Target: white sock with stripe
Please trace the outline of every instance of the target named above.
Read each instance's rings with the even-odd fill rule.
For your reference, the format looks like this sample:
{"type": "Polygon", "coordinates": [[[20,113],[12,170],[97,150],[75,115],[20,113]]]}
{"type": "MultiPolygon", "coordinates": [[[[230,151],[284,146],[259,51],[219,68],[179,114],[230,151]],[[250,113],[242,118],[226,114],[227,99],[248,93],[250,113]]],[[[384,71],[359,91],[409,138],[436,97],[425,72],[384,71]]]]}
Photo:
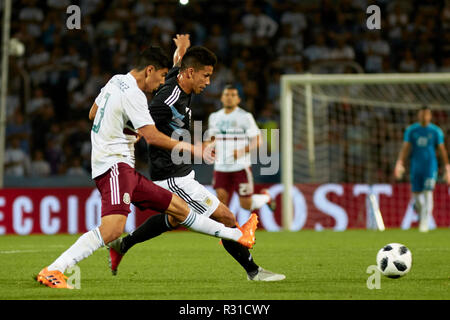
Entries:
{"type": "Polygon", "coordinates": [[[224,239],[236,241],[242,236],[242,232],[237,228],[231,228],[227,227],[223,224],[201,215],[195,213],[191,208],[187,218],[180,224],[182,225],[190,229],[190,230],[224,239]]]}
{"type": "Polygon", "coordinates": [[[76,264],[80,261],[88,257],[95,251],[104,245],[104,243],[98,227],[81,235],[78,239],[73,245],[62,254],[49,266],[48,265],[48,270],[57,270],[64,273],[66,269],[76,264]]]}
{"type": "Polygon", "coordinates": [[[419,226],[422,231],[428,231],[429,229],[430,218],[432,214],[434,202],[433,204],[433,195],[432,191],[425,191],[421,193],[423,198],[423,206],[421,209],[420,219],[420,223],[419,226]]]}
{"type": "Polygon", "coordinates": [[[250,211],[253,211],[259,209],[265,204],[269,203],[271,199],[269,195],[265,194],[253,194],[251,197],[252,201],[251,202],[251,207],[250,211]]]}

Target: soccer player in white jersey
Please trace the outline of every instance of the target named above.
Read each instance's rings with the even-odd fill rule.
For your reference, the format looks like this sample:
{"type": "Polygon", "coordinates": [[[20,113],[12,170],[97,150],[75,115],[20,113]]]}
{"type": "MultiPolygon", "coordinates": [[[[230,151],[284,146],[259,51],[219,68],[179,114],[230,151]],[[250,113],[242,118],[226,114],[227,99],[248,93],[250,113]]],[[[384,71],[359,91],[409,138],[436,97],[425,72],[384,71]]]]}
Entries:
{"type": "Polygon", "coordinates": [[[250,113],[239,107],[241,100],[237,88],[231,85],[226,85],[222,92],[221,100],[223,108],[213,113],[209,116],[208,127],[209,138],[215,142],[215,152],[216,158],[214,166],[213,181],[213,186],[216,191],[218,197],[221,202],[228,204],[231,196],[235,190],[238,194],[241,207],[246,210],[251,211],[259,209],[265,204],[274,204],[267,190],[263,189],[261,194],[254,194],[254,185],[251,164],[251,153],[259,147],[261,139],[260,131],[251,113],[250,113]]]}
{"type": "Polygon", "coordinates": [[[432,117],[432,113],[429,107],[423,105],[418,112],[418,119],[419,121],[407,127],[404,134],[404,140],[395,167],[394,174],[397,179],[401,179],[404,173],[405,169],[404,165],[407,158],[410,158],[410,175],[411,185],[414,201],[414,208],[419,217],[419,232],[427,232],[429,229],[429,222],[433,209],[433,192],[437,177],[438,167],[438,163],[436,155],[436,148],[440,152],[445,174],[445,179],[450,185],[450,166],[448,156],[444,142],[444,135],[441,129],[431,122],[432,117]]]}
{"type": "MultiPolygon", "coordinates": [[[[164,84],[157,92],[149,105],[150,113],[154,120],[158,129],[169,136],[176,136],[184,131],[190,129],[191,122],[190,115],[192,95],[201,93],[210,82],[210,78],[217,58],[211,51],[204,47],[190,47],[189,35],[182,35],[175,40],[177,51],[174,57],[174,67],[169,71],[164,84]]],[[[179,195],[200,216],[209,217],[229,227],[236,226],[237,222],[233,214],[226,205],[220,202],[218,198],[196,180],[192,163],[173,163],[171,153],[158,147],[149,146],[150,175],[154,183],[179,195]]],[[[124,238],[120,238],[110,243],[110,267],[113,274],[117,273],[118,266],[122,258],[129,249],[136,244],[149,240],[177,227],[179,223],[170,217],[166,219],[166,215],[160,214],[149,218],[135,230],[124,238]]],[[[283,280],[286,276],[263,269],[255,263],[247,247],[233,241],[222,239],[223,248],[246,270],[248,280],[256,281],[276,281],[283,280]]],[[[248,222],[257,221],[257,214],[251,214],[248,222]]]]}
{"type": "Polygon", "coordinates": [[[92,154],[92,176],[102,197],[101,220],[100,226],[83,234],[70,248],[63,253],[50,265],[41,270],[36,280],[52,288],[71,288],[65,281],[64,271],[90,255],[105,244],[118,238],[123,232],[131,203],[143,210],[151,210],[168,214],[183,226],[195,231],[235,241],[250,248],[254,243],[254,232],[257,224],[244,225],[241,229],[226,227],[222,224],[207,217],[195,214],[180,197],[158,186],[134,170],[134,145],[140,135],[149,143],[170,150],[176,147],[191,153],[195,156],[203,157],[202,151],[185,142],[181,143],[158,131],[149,112],[145,92],[152,92],[163,84],[168,71],[169,59],[159,47],[150,47],[142,52],[137,66],[128,73],[113,76],[102,89],[90,111],[90,118],[94,120],[91,132],[92,154]]]}

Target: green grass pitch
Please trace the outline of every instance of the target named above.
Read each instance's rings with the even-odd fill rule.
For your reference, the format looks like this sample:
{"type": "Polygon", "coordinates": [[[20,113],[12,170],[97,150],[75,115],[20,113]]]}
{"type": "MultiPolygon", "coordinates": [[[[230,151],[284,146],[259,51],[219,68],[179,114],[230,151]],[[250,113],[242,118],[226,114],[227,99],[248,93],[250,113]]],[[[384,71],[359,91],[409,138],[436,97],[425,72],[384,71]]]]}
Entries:
{"type": "Polygon", "coordinates": [[[123,259],[117,276],[112,276],[108,267],[106,249],[102,248],[86,259],[80,262],[81,290],[58,290],[46,288],[32,279],[42,268],[48,265],[77,239],[76,235],[64,235],[0,236],[0,299],[131,299],[168,300],[263,300],[345,299],[349,300],[408,299],[450,299],[450,229],[439,229],[423,234],[413,230],[387,230],[383,232],[363,230],[350,230],[343,232],[324,231],[320,232],[307,230],[296,232],[286,232],[272,233],[258,230],[256,246],[251,251],[256,263],[269,270],[286,274],[286,281],[266,283],[248,281],[242,268],[226,252],[217,239],[190,232],[172,232],[138,245],[131,249],[123,259]],[[367,289],[367,279],[371,274],[366,273],[368,266],[376,264],[375,257],[381,247],[390,242],[398,242],[404,244],[412,251],[413,265],[409,274],[399,279],[391,279],[381,276],[380,289],[367,289]]]}

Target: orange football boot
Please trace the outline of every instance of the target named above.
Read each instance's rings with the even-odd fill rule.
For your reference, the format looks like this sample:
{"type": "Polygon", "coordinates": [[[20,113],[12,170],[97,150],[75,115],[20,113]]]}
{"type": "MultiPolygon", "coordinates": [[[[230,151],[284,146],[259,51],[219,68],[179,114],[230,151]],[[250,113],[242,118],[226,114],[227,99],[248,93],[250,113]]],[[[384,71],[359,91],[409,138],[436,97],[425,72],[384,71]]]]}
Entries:
{"type": "Polygon", "coordinates": [[[41,270],[36,279],[39,282],[51,288],[58,288],[73,289],[73,287],[67,284],[66,279],[69,278],[62,273],[62,272],[55,270],[49,271],[46,266],[45,268],[41,270]]]}
{"type": "Polygon", "coordinates": [[[255,238],[255,232],[257,228],[258,222],[258,216],[254,213],[252,213],[249,219],[243,226],[239,228],[243,235],[238,239],[238,243],[239,243],[248,248],[251,249],[255,243],[256,239],[255,238]]]}

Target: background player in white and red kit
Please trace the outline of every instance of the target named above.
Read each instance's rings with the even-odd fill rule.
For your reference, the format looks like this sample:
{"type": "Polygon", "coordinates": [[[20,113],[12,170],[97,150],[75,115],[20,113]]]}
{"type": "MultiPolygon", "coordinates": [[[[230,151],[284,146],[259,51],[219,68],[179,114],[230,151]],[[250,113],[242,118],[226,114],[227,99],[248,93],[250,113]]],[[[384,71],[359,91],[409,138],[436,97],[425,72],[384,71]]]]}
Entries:
{"type": "Polygon", "coordinates": [[[227,227],[206,217],[195,214],[181,198],[160,187],[137,172],[134,168],[135,159],[134,152],[134,145],[140,135],[149,143],[170,150],[176,147],[189,152],[196,156],[203,156],[202,151],[188,143],[175,140],[158,131],[149,112],[145,92],[152,92],[163,84],[168,71],[170,60],[160,47],[150,47],[142,52],[137,66],[128,73],[113,76],[102,89],[90,111],[90,118],[94,120],[91,132],[92,154],[91,158],[92,168],[92,176],[102,197],[101,222],[100,226],[85,233],[50,265],[42,270],[37,277],[38,281],[52,288],[70,288],[65,281],[64,271],[90,255],[105,244],[119,237],[123,233],[131,203],[143,210],[151,210],[168,214],[181,224],[192,230],[230,240],[235,240],[249,247],[253,246],[256,224],[248,230],[227,227]]]}
{"type": "Polygon", "coordinates": [[[272,203],[271,198],[267,190],[263,189],[261,194],[254,194],[254,184],[251,166],[251,152],[257,149],[261,142],[261,134],[252,114],[239,107],[241,100],[237,88],[231,85],[226,85],[222,92],[221,100],[223,108],[213,113],[209,116],[208,127],[208,135],[215,143],[215,152],[216,158],[214,166],[213,181],[213,186],[220,201],[228,205],[231,195],[236,191],[239,196],[240,205],[244,210],[253,211],[259,209],[265,204],[272,203]]]}

